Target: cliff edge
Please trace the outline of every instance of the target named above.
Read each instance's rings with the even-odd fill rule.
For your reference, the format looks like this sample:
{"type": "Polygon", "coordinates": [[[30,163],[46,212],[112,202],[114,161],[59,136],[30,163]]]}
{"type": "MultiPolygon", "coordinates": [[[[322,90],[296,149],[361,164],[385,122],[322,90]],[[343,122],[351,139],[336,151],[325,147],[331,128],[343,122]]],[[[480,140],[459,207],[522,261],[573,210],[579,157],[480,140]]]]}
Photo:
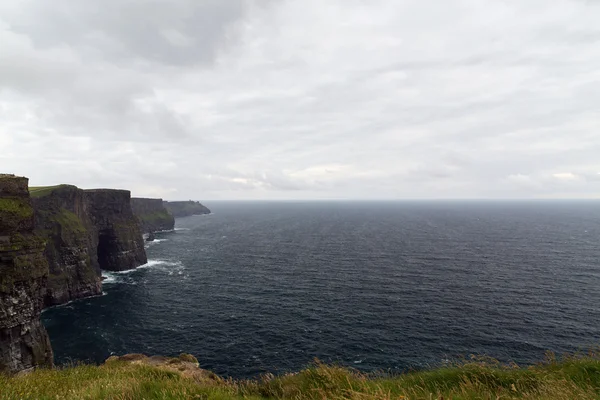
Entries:
{"type": "Polygon", "coordinates": [[[167,210],[175,217],[185,217],[189,216],[196,215],[210,214],[211,212],[208,208],[199,202],[189,200],[191,201],[165,201],[164,204],[167,210]]]}
{"type": "Polygon", "coordinates": [[[52,366],[52,351],[46,331],[39,318],[48,275],[48,264],[44,255],[45,241],[34,233],[34,213],[28,190],[28,179],[11,175],[0,175],[0,370],[12,373],[30,369],[36,366],[52,366]]]}
{"type": "Polygon", "coordinates": [[[173,230],[175,226],[175,218],[166,208],[162,199],[140,198],[132,198],[131,201],[132,209],[134,214],[138,219],[143,233],[149,233],[161,231],[173,230]]]}

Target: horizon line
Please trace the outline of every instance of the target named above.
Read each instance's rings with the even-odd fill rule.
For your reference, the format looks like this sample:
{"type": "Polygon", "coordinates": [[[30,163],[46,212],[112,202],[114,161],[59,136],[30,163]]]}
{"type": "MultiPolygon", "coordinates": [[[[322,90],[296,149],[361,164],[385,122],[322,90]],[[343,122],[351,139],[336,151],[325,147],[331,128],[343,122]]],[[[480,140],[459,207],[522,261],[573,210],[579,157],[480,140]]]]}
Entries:
{"type": "MultiPolygon", "coordinates": [[[[527,201],[600,201],[600,196],[593,198],[408,198],[388,199],[384,198],[372,199],[348,198],[330,198],[290,199],[270,199],[266,198],[260,199],[207,199],[199,200],[191,199],[185,200],[167,199],[163,198],[163,200],[168,202],[181,201],[190,201],[188,200],[203,202],[430,202],[473,201],[499,201],[504,202],[527,201]]],[[[132,196],[132,198],[137,196],[132,196]]]]}

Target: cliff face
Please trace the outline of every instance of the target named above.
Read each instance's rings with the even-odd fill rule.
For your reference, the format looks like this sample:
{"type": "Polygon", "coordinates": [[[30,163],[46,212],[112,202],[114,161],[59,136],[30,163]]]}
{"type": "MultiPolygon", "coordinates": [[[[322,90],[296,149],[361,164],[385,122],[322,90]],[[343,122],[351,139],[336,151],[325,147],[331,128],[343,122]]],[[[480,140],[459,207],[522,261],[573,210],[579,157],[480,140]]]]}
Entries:
{"type": "Polygon", "coordinates": [[[30,189],[34,203],[37,233],[47,240],[44,253],[49,263],[49,274],[47,287],[44,296],[44,306],[63,304],[72,300],[102,294],[101,269],[119,271],[135,268],[147,262],[142,236],[137,220],[131,210],[130,195],[128,191],[104,189],[87,191],[69,185],[30,189]]]}
{"type": "Polygon", "coordinates": [[[44,298],[45,306],[63,304],[72,300],[102,294],[101,274],[97,260],[96,247],[98,233],[89,216],[89,207],[84,191],[74,186],[62,185],[57,187],[40,190],[31,189],[35,212],[36,230],[39,235],[46,238],[45,255],[49,264],[49,274],[47,288],[44,298]]]}
{"type": "Polygon", "coordinates": [[[0,371],[15,372],[29,369],[38,366],[52,366],[52,352],[48,336],[39,318],[42,307],[42,300],[45,290],[48,273],[48,264],[44,256],[44,240],[34,234],[34,214],[28,191],[28,179],[9,175],[0,175],[0,371]]]}
{"type": "Polygon", "coordinates": [[[130,192],[123,190],[98,189],[100,190],[85,190],[85,196],[88,203],[88,215],[96,229],[97,235],[94,239],[94,243],[96,250],[98,266],[102,269],[110,271],[121,271],[135,268],[148,262],[147,261],[142,234],[139,223],[132,210],[130,192]]]}
{"type": "Polygon", "coordinates": [[[131,201],[132,209],[135,216],[139,219],[141,228],[143,233],[148,233],[169,230],[174,230],[175,221],[174,217],[165,207],[162,199],[132,198],[131,201]]]}
{"type": "Polygon", "coordinates": [[[165,201],[164,204],[167,210],[175,217],[184,217],[194,215],[210,214],[212,212],[210,210],[199,202],[191,201],[165,201]]]}

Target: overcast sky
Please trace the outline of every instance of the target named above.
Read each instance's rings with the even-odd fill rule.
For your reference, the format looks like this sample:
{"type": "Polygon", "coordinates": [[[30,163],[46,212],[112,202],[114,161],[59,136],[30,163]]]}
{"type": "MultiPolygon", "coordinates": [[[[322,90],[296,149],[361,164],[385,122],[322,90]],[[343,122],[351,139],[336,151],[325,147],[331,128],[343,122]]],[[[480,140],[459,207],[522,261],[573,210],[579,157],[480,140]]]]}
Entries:
{"type": "Polygon", "coordinates": [[[29,176],[32,185],[69,183],[84,187],[118,187],[132,190],[133,195],[181,199],[332,199],[477,198],[600,198],[600,2],[591,0],[220,0],[23,0],[0,2],[0,172],[29,176]]]}

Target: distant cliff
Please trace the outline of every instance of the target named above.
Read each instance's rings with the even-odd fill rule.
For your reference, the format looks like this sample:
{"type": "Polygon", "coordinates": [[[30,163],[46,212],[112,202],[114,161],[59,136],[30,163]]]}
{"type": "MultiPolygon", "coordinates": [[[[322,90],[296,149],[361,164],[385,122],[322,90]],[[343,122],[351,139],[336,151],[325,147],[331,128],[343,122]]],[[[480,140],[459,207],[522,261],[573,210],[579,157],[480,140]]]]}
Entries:
{"type": "Polygon", "coordinates": [[[45,306],[62,304],[75,299],[102,294],[101,269],[117,271],[135,268],[147,262],[142,236],[137,220],[132,213],[129,192],[118,190],[83,190],[67,184],[53,187],[31,188],[35,213],[37,233],[46,239],[45,254],[48,261],[50,271],[44,301],[45,306]]]}
{"type": "Polygon", "coordinates": [[[89,215],[97,233],[97,260],[101,269],[112,271],[120,271],[133,269],[148,262],[147,258],[139,222],[133,213],[131,205],[131,196],[129,191],[121,190],[99,189],[85,191],[89,206],[89,215]]]}
{"type": "Polygon", "coordinates": [[[184,217],[194,215],[210,214],[212,212],[210,210],[199,202],[189,200],[191,201],[164,201],[165,206],[174,217],[184,217]]]}
{"type": "Polygon", "coordinates": [[[136,198],[132,198],[131,201],[132,209],[135,216],[139,219],[141,228],[143,233],[149,233],[174,229],[175,221],[174,217],[166,208],[162,199],[136,198]]]}
{"type": "Polygon", "coordinates": [[[44,256],[44,240],[34,234],[34,211],[31,205],[28,189],[28,179],[11,175],[0,175],[0,371],[15,372],[29,369],[36,366],[52,366],[52,352],[48,336],[39,318],[48,274],[48,264],[44,256]]]}

